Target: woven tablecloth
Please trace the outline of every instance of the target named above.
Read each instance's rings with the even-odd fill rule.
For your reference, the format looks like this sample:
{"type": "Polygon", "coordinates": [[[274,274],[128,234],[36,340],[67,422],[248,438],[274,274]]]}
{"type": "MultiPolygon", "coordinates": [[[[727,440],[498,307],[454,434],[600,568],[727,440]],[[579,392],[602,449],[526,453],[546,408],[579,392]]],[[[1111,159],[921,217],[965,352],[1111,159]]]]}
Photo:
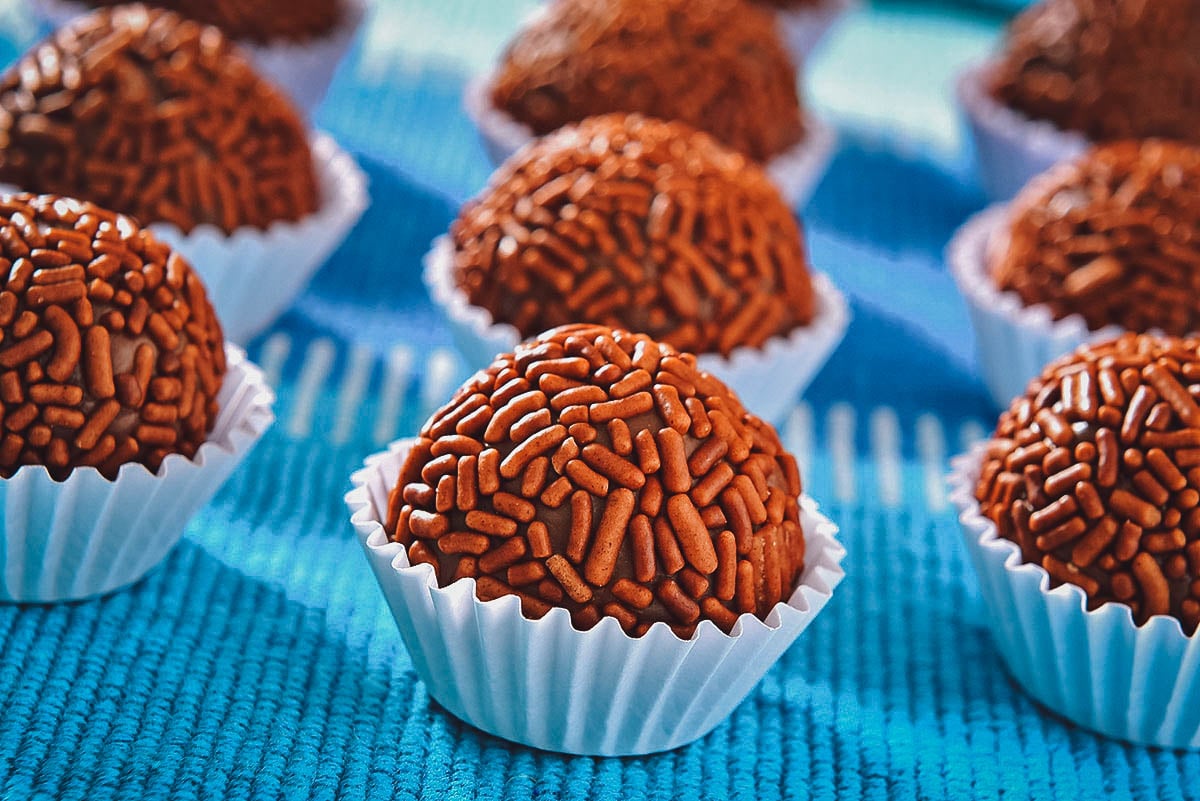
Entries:
{"type": "MultiPolygon", "coordinates": [[[[372,209],[287,316],[249,348],[279,389],[278,424],[195,523],[167,561],[137,586],[100,600],[53,607],[0,607],[0,798],[128,799],[725,799],[1200,798],[1200,756],[1129,747],[1085,733],[1043,712],[1012,684],[999,663],[943,485],[948,457],[984,434],[993,414],[976,376],[966,315],[941,261],[942,247],[955,227],[982,203],[962,157],[948,101],[946,64],[981,50],[999,26],[996,20],[914,18],[895,6],[862,12],[813,65],[812,97],[842,127],[842,147],[804,216],[814,262],[850,292],[855,320],[844,344],[782,429],[802,462],[807,490],[841,526],[848,574],[830,605],[726,723],[699,742],[675,752],[635,760],[571,758],[535,752],[480,734],[438,709],[417,679],[350,527],[342,500],[352,470],[390,439],[412,432],[463,376],[445,325],[420,286],[420,256],[490,169],[458,102],[466,77],[489,60],[528,3],[379,1],[362,42],[339,76],[317,121],[355,152],[371,181],[372,209]],[[872,75],[893,76],[894,85],[853,85],[872,75]],[[878,56],[874,74],[861,61],[863,51],[878,56]]],[[[35,34],[18,3],[0,0],[0,61],[7,63],[35,34]]]]}

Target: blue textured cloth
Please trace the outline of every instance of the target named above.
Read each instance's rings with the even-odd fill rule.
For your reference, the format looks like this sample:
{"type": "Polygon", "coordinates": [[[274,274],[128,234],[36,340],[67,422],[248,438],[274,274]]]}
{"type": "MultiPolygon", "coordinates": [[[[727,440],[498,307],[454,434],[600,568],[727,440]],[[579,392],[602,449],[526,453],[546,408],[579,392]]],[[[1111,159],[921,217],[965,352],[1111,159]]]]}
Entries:
{"type": "MultiPolygon", "coordinates": [[[[447,7],[446,29],[493,11],[464,4],[381,4],[363,53],[395,48],[397,58],[381,69],[360,52],[346,65],[318,121],[358,155],[371,180],[373,208],[287,316],[250,348],[279,386],[278,422],[163,565],[135,587],[100,600],[47,607],[0,607],[0,799],[364,799],[965,799],[1200,798],[1200,756],[1128,747],[1090,735],[1041,712],[1002,671],[941,484],[947,456],[982,434],[992,414],[975,373],[969,329],[941,260],[942,246],[960,221],[981,203],[962,158],[879,131],[847,124],[840,150],[805,216],[814,261],[851,294],[855,319],[847,339],[783,430],[802,458],[807,489],[841,526],[849,573],[830,605],[726,723],[696,744],[672,753],[637,759],[564,758],[515,747],[472,730],[433,705],[414,672],[348,524],[342,497],[353,469],[391,437],[411,432],[460,377],[446,328],[420,286],[419,257],[490,171],[458,101],[467,71],[454,59],[420,55],[406,22],[447,7]]],[[[16,24],[0,42],[0,58],[9,59],[28,43],[28,30],[16,24]]]]}

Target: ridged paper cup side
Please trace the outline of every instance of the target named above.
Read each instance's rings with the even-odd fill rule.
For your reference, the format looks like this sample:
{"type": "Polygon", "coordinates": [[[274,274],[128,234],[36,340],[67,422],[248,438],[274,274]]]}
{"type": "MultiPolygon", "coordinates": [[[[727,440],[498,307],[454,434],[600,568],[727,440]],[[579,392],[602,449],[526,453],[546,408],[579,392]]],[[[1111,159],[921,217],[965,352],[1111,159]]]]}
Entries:
{"type": "Polygon", "coordinates": [[[175,225],[154,222],[149,229],[182,254],[204,280],[210,298],[222,322],[227,339],[244,344],[275,321],[296,300],[317,271],[353,229],[369,204],[366,177],[355,161],[328,135],[316,134],[310,141],[318,181],[319,209],[296,222],[276,222],[265,230],[244,226],[229,234],[212,225],[202,225],[185,234],[175,225]]]}
{"type": "MultiPolygon", "coordinates": [[[[781,422],[841,342],[849,325],[850,313],[847,301],[825,273],[813,273],[813,286],[817,302],[816,313],[808,325],[797,327],[787,335],[772,337],[761,348],[739,347],[726,357],[716,354],[703,354],[698,357],[700,367],[721,379],[736,392],[747,409],[762,418],[775,423],[781,422]]],[[[435,240],[424,261],[424,280],[431,297],[447,317],[455,343],[470,370],[480,369],[490,364],[496,355],[513,351],[522,338],[516,328],[506,323],[497,323],[486,309],[472,305],[453,277],[453,244],[447,235],[435,240]]]]}
{"type": "Polygon", "coordinates": [[[367,461],[366,467],[351,478],[354,488],[346,497],[354,526],[416,668],[432,697],[456,717],[495,736],[543,750],[598,756],[639,755],[680,747],[704,735],[725,719],[825,605],[844,575],[840,564],[845,552],[836,539],[837,529],[808,498],[802,500],[802,520],[807,542],[806,569],[790,601],[778,604],[765,621],[743,614],[729,635],[705,620],[689,640],[680,639],[664,624],[656,624],[643,638],[628,637],[614,619],[606,618],[588,632],[574,629],[567,611],[558,607],[539,620],[526,619],[515,596],[482,603],[476,598],[474,579],[461,580],[440,588],[430,565],[410,566],[404,547],[387,539],[380,519],[412,441],[401,441],[367,461]]]}
{"type": "Polygon", "coordinates": [[[212,497],[274,420],[271,408],[274,396],[259,369],[247,361],[239,347],[226,345],[228,370],[218,397],[219,412],[208,439],[191,459],[177,453],[166,457],[156,474],[140,464],[125,464],[111,481],[92,468],[75,469],[64,481],[55,481],[43,467],[22,467],[9,479],[0,479],[0,505],[4,521],[0,559],[0,602],[43,603],[76,600],[105,594],[136,582],[163,560],[180,539],[189,521],[212,497]]]}
{"type": "Polygon", "coordinates": [[[999,536],[995,525],[981,514],[974,492],[986,444],[981,444],[954,460],[950,479],[951,499],[957,510],[965,541],[977,574],[987,612],[987,624],[998,652],[1017,683],[1044,707],[1078,725],[1109,737],[1143,745],[1184,749],[1200,749],[1200,637],[1186,636],[1176,618],[1158,615],[1139,627],[1134,624],[1130,606],[1113,602],[1089,611],[1085,592],[1070,583],[1050,589],[1050,576],[1041,566],[1022,562],[1018,545],[999,536]]]}
{"type": "Polygon", "coordinates": [[[815,4],[793,8],[783,8],[776,12],[781,34],[793,58],[798,65],[806,62],[812,53],[834,25],[842,16],[858,6],[857,0],[822,0],[815,4]]]}

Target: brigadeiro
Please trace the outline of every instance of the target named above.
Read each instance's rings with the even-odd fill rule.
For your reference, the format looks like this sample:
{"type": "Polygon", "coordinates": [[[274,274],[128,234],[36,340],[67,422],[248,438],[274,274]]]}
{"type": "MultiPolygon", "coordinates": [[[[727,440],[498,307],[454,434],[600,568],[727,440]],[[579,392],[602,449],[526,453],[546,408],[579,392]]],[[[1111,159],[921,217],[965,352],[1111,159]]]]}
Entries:
{"type": "Polygon", "coordinates": [[[205,278],[231,338],[244,342],[286,308],[353,225],[365,205],[364,179],[352,160],[325,136],[310,137],[288,99],[260,76],[216,28],[189,21],[171,12],[134,5],[101,10],[80,18],[29,51],[0,80],[0,182],[25,190],[81,197],[136,217],[188,257],[205,278]]]}
{"type": "Polygon", "coordinates": [[[468,88],[467,104],[497,162],[505,159],[529,140],[588,117],[616,112],[634,112],[680,121],[703,131],[766,166],[792,204],[804,202],[832,150],[832,132],[802,110],[796,84],[796,72],[771,11],[740,0],[665,0],[651,4],[636,0],[554,0],[546,4],[510,43],[494,73],[468,88]]]}
{"type": "Polygon", "coordinates": [[[695,358],[649,337],[605,326],[577,325],[556,328],[502,355],[466,382],[411,440],[400,443],[357,475],[350,501],[364,546],[433,696],[454,713],[485,730],[542,748],[583,753],[642,753],[673,747],[701,736],[725,716],[822,606],[841,574],[834,529],[801,494],[800,472],[772,427],[746,411],[728,387],[699,368],[695,358]],[[685,678],[663,680],[683,660],[685,678]]]}
{"type": "Polygon", "coordinates": [[[1200,618],[1200,351],[1200,340],[1133,333],[1085,346],[1048,366],[1001,416],[992,439],[957,461],[953,481],[966,537],[981,580],[996,643],[1016,679],[1043,704],[1083,726],[1126,740],[1167,747],[1200,747],[1200,717],[1191,701],[1198,689],[1194,665],[1200,651],[1195,634],[1200,618]]]}
{"type": "Polygon", "coordinates": [[[1014,20],[1001,52],[993,60],[967,71],[960,80],[959,93],[975,142],[985,188],[997,200],[1013,196],[1029,178],[1058,161],[1079,155],[1089,144],[1129,138],[1161,137],[1200,141],[1200,17],[1192,0],[1042,0],[1014,20]]]}
{"type": "Polygon", "coordinates": [[[1200,147],[1165,140],[1121,141],[1096,147],[1077,160],[1060,165],[1032,181],[1012,203],[989,208],[962,227],[949,248],[949,262],[972,315],[984,377],[998,405],[1004,405],[1044,364],[1086,341],[1130,331],[1159,331],[1181,335],[1200,330],[1200,304],[1195,277],[1200,273],[1200,147]]]}
{"type": "Polygon", "coordinates": [[[209,499],[271,420],[271,394],[241,351],[225,345],[221,327],[201,280],[183,257],[127,217],[66,197],[19,194],[0,196],[0,420],[0,503],[4,516],[4,549],[0,553],[0,599],[20,601],[66,600],[103,593],[137,580],[177,542],[189,518],[209,499]]]}
{"type": "MultiPolygon", "coordinates": [[[[147,5],[171,11],[198,22],[219,27],[228,37],[237,41],[262,73],[287,91],[301,109],[313,110],[324,97],[339,63],[349,49],[365,12],[365,0],[153,0],[147,5]]],[[[55,26],[63,25],[92,9],[124,5],[120,0],[33,0],[43,17],[55,26]]]]}
{"type": "Polygon", "coordinates": [[[732,384],[754,412],[774,421],[783,415],[841,339],[848,317],[845,302],[825,276],[810,272],[799,226],[775,187],[752,161],[683,123],[615,113],[567,127],[523,149],[498,170],[483,193],[465,205],[447,237],[438,240],[427,262],[426,277],[433,296],[449,315],[458,343],[473,366],[485,366],[495,352],[512,349],[520,340],[557,325],[587,321],[640,331],[702,356],[702,366],[732,384]]]}

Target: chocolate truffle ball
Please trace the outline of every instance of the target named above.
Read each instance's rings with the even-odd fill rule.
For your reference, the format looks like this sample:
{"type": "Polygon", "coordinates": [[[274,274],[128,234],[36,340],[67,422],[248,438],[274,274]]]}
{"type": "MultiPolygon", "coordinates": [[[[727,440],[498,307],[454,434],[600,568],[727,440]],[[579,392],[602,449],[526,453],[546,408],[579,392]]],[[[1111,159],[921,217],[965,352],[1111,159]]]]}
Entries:
{"type": "Polygon", "coordinates": [[[805,134],[794,69],[770,11],[738,0],[555,0],[509,45],[491,88],[492,103],[541,135],[590,116],[614,112],[639,112],[689,123],[758,161],[765,161],[798,143],[805,134]]]}
{"type": "Polygon", "coordinates": [[[1010,28],[1005,48],[990,79],[990,89],[999,101],[1033,119],[1049,121],[1061,129],[1081,132],[1093,141],[1156,136],[1200,140],[1200,18],[1194,0],[1044,0],[1021,14],[1010,28]]]}
{"type": "MultiPolygon", "coordinates": [[[[276,41],[303,41],[323,36],[334,30],[341,22],[345,13],[344,3],[340,0],[152,0],[148,5],[172,11],[203,24],[217,26],[230,38],[257,43],[270,43],[276,41]]],[[[123,5],[122,0],[85,0],[86,5],[95,8],[123,5]]]]}
{"type": "Polygon", "coordinates": [[[995,249],[991,272],[998,287],[1018,293],[1025,304],[1046,304],[1055,318],[1081,314],[1093,331],[1112,323],[1134,331],[1160,330],[1180,336],[1200,329],[1200,148],[1161,140],[1116,143],[1097,147],[1077,161],[1060,166],[1032,181],[1013,203],[1006,244],[995,249]]]}
{"type": "Polygon", "coordinates": [[[404,464],[389,503],[385,528],[391,538],[407,547],[411,562],[432,564],[441,585],[472,576],[481,601],[516,594],[527,617],[541,617],[556,606],[569,609],[574,626],[586,630],[608,615],[637,637],[661,620],[685,638],[706,618],[728,633],[742,612],[763,617],[792,594],[803,569],[805,546],[799,511],[800,477],[795,460],[783,450],[774,428],[750,414],[721,382],[696,368],[695,359],[647,337],[605,327],[580,325],[558,328],[524,344],[469,380],[425,425],[404,464]]]}
{"type": "Polygon", "coordinates": [[[976,494],[983,514],[994,522],[1002,536],[1019,544],[1024,561],[1042,565],[1056,585],[1069,581],[1085,590],[1092,608],[1114,600],[1130,605],[1139,624],[1154,615],[1175,615],[1190,635],[1200,621],[1200,404],[1200,340],[1129,334],[1115,340],[1082,348],[1048,366],[1002,416],[985,455],[976,494]]]}
{"type": "Polygon", "coordinates": [[[139,462],[155,471],[169,453],[193,456],[212,428],[218,410],[216,400],[226,370],[222,331],[200,280],[183,259],[132,220],[84,202],[57,196],[0,195],[0,275],[5,276],[0,303],[0,475],[7,477],[24,465],[43,465],[59,480],[78,467],[95,467],[111,479],[124,463],[139,462]]]}
{"type": "Polygon", "coordinates": [[[639,331],[688,351],[729,353],[739,346],[756,347],[811,321],[816,304],[798,223],[767,176],[746,158],[682,123],[618,114],[592,118],[540,140],[511,158],[494,176],[483,196],[467,204],[452,227],[455,280],[473,304],[489,310],[497,321],[513,324],[524,336],[571,322],[590,322],[639,331]]]}
{"type": "Polygon", "coordinates": [[[138,218],[141,223],[171,222],[186,232],[201,224],[211,224],[228,233],[244,225],[262,229],[277,221],[294,221],[317,209],[317,190],[312,157],[301,120],[282,92],[263,81],[217,29],[186,20],[172,13],[136,5],[98,11],[77,19],[26,54],[0,80],[0,181],[26,190],[79,197],[138,218]]]}

